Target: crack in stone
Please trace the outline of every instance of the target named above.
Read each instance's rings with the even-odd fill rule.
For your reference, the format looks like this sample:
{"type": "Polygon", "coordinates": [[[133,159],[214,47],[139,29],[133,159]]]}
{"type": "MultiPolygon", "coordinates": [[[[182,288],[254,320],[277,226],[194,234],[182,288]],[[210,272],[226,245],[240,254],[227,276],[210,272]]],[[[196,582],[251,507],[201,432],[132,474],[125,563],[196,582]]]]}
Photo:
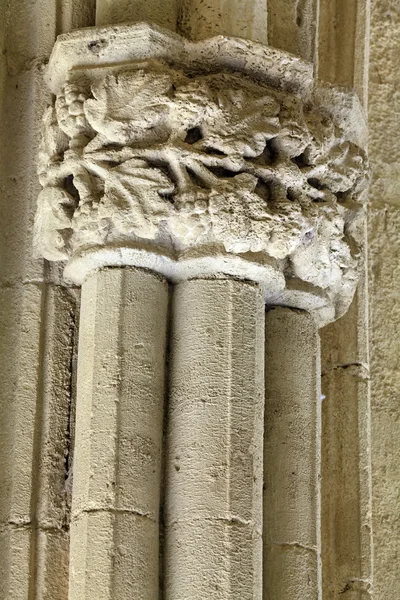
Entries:
{"type": "Polygon", "coordinates": [[[244,519],[240,517],[235,515],[224,517],[219,516],[211,517],[202,517],[202,516],[179,519],[177,519],[167,524],[168,528],[181,523],[206,522],[219,522],[224,523],[230,526],[234,526],[237,525],[243,527],[249,527],[253,528],[255,532],[261,536],[262,534],[261,530],[254,521],[244,519]]]}
{"type": "Polygon", "coordinates": [[[9,521],[0,525],[0,533],[5,533],[8,529],[17,530],[23,530],[21,531],[32,529],[35,525],[35,529],[39,532],[50,533],[64,533],[68,531],[68,528],[63,525],[57,526],[49,526],[41,524],[35,524],[31,521],[23,521],[19,522],[13,521],[9,521]]]}
{"type": "Polygon", "coordinates": [[[344,594],[350,591],[359,591],[367,594],[372,597],[372,585],[370,581],[363,579],[359,579],[355,578],[350,580],[346,583],[344,587],[338,594],[344,594]]]}
{"type": "Polygon", "coordinates": [[[305,545],[295,542],[290,543],[288,542],[286,543],[273,543],[272,546],[275,547],[285,550],[297,549],[302,550],[313,553],[317,553],[317,549],[314,547],[305,546],[305,545]]]}
{"type": "Polygon", "coordinates": [[[89,514],[108,513],[116,515],[132,515],[148,519],[153,522],[156,522],[155,518],[151,517],[150,513],[140,511],[131,509],[123,508],[116,508],[108,507],[106,508],[92,508],[80,510],[76,512],[72,515],[71,520],[76,521],[81,515],[85,514],[89,514]]]}
{"type": "Polygon", "coordinates": [[[370,380],[370,376],[369,367],[365,363],[359,362],[355,362],[349,363],[338,364],[331,367],[322,372],[321,375],[323,377],[335,371],[340,370],[349,370],[349,373],[357,379],[364,381],[370,380]]]}

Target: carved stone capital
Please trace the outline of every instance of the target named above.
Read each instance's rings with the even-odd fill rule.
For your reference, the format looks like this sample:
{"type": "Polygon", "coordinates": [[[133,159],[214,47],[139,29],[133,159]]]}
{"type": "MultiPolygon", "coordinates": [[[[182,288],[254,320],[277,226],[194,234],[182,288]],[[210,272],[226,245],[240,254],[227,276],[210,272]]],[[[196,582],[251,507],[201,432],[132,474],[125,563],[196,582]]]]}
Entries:
{"type": "Polygon", "coordinates": [[[360,108],[353,94],[314,84],[310,66],[285,53],[247,41],[220,37],[193,44],[173,34],[145,25],[83,30],[58,38],[46,75],[57,100],[45,113],[38,174],[43,188],[38,201],[35,242],[40,254],[50,260],[68,260],[65,272],[67,279],[80,284],[90,270],[107,265],[134,265],[154,269],[174,281],[201,276],[231,275],[259,282],[263,286],[267,301],[313,310],[323,323],[344,313],[355,291],[361,254],[364,191],[366,187],[365,126],[360,108]]]}

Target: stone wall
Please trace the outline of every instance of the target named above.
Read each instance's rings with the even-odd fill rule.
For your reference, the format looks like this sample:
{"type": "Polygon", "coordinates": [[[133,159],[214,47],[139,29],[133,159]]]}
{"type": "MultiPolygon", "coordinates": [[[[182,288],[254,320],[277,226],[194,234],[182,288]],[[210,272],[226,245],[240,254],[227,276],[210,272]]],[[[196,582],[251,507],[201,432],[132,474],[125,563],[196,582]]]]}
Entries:
{"type": "Polygon", "coordinates": [[[43,81],[43,67],[47,60],[56,36],[64,29],[87,24],[87,8],[80,8],[78,3],[65,3],[61,10],[58,2],[38,0],[34,2],[3,2],[0,30],[1,49],[0,66],[0,197],[0,313],[1,325],[0,348],[0,428],[1,432],[0,451],[0,553],[2,561],[0,591],[1,599],[46,598],[67,598],[68,566],[68,528],[69,492],[68,475],[71,461],[72,387],[71,369],[75,331],[75,295],[62,284],[58,269],[34,257],[32,250],[32,228],[38,190],[36,167],[41,115],[50,98],[43,81]]]}
{"type": "Polygon", "coordinates": [[[377,0],[372,3],[369,97],[370,157],[372,169],[368,233],[369,237],[371,342],[372,473],[373,487],[373,507],[375,594],[376,600],[393,600],[400,595],[399,561],[400,557],[400,521],[399,516],[400,494],[400,274],[400,74],[399,67],[400,45],[400,7],[398,2],[391,0],[377,0]]]}

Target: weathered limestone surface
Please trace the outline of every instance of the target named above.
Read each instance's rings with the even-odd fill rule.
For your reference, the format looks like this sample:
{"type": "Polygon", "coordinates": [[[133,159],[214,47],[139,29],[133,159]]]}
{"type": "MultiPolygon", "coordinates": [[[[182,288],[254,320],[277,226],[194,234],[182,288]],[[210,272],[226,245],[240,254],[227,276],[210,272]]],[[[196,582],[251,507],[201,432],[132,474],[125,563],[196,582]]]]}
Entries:
{"type": "MultiPolygon", "coordinates": [[[[45,367],[43,373],[39,370],[32,370],[32,365],[38,364],[37,355],[41,352],[42,342],[52,347],[52,324],[47,324],[42,320],[39,326],[35,317],[31,319],[30,315],[36,312],[39,306],[41,311],[48,301],[47,298],[53,293],[53,287],[43,287],[41,281],[59,281],[57,269],[46,267],[44,270],[41,261],[33,261],[30,252],[32,222],[32,200],[38,191],[34,181],[34,168],[31,154],[26,151],[28,145],[35,150],[38,136],[37,121],[34,118],[41,112],[44,99],[48,96],[41,86],[42,68],[55,32],[78,26],[93,23],[93,2],[65,2],[55,4],[43,1],[14,3],[16,7],[11,19],[6,18],[9,34],[7,40],[3,44],[0,40],[0,47],[4,51],[0,54],[0,78],[2,77],[0,88],[6,90],[6,94],[1,101],[5,103],[4,119],[2,124],[2,138],[7,139],[7,148],[2,148],[2,163],[1,162],[2,228],[4,228],[0,250],[2,255],[0,258],[1,279],[4,288],[0,291],[5,303],[4,313],[6,321],[15,317],[16,329],[14,330],[14,321],[10,323],[10,331],[7,327],[2,355],[8,360],[3,362],[8,364],[1,365],[7,375],[10,374],[4,385],[7,385],[7,391],[12,390],[11,396],[6,395],[7,414],[1,415],[5,421],[3,429],[7,432],[0,450],[1,459],[4,453],[8,460],[15,460],[11,451],[18,451],[21,455],[22,473],[13,474],[15,480],[13,489],[16,490],[16,498],[19,487],[25,491],[21,495],[27,505],[20,514],[30,510],[34,516],[33,522],[38,518],[36,515],[47,519],[46,515],[51,514],[50,521],[57,531],[43,531],[29,523],[15,526],[14,523],[3,523],[8,526],[1,529],[0,536],[4,544],[4,556],[9,560],[9,568],[2,582],[5,598],[15,599],[9,594],[15,594],[15,598],[26,598],[29,597],[64,599],[66,594],[66,552],[68,543],[67,531],[58,531],[59,527],[57,519],[63,514],[64,507],[56,507],[54,517],[52,503],[59,498],[47,496],[49,491],[58,490],[60,472],[63,477],[65,473],[59,448],[67,449],[65,428],[65,403],[62,405],[62,411],[55,413],[54,406],[49,408],[48,415],[39,402],[36,408],[36,397],[40,396],[41,381],[50,376],[55,381],[49,386],[49,394],[54,384],[57,396],[60,394],[63,399],[69,396],[65,396],[63,388],[61,392],[57,385],[65,385],[57,383],[58,371],[48,376],[46,369],[55,369],[50,359],[48,367],[45,367]],[[32,493],[31,472],[40,473],[39,480],[38,493],[42,501],[36,506],[36,497],[29,508],[29,495],[32,493]],[[16,414],[26,415],[26,429],[29,435],[24,439],[20,430],[21,426],[15,427],[18,422],[13,420],[16,414]],[[41,472],[42,457],[36,466],[35,461],[38,455],[38,448],[42,446],[37,442],[38,437],[36,435],[39,430],[46,448],[43,450],[43,468],[41,472]],[[46,445],[49,435],[56,446],[54,453],[56,454],[53,462],[52,447],[46,445]],[[25,338],[30,340],[28,344],[18,342],[20,331],[25,338]],[[57,435],[47,426],[52,418],[57,435]],[[26,350],[26,359],[20,357],[25,345],[30,347],[26,350]],[[14,410],[9,411],[9,398],[14,410]],[[38,286],[40,293],[31,293],[38,286]],[[30,436],[36,436],[34,444],[30,436]],[[19,41],[13,46],[12,39],[19,41]],[[18,370],[22,364],[22,372],[18,370]],[[32,578],[32,572],[37,571],[32,578]],[[58,470],[62,465],[63,471],[58,470]],[[30,35],[25,35],[28,30],[30,35]],[[54,472],[50,470],[54,467],[54,472]]],[[[387,547],[386,542],[389,528],[386,529],[386,520],[390,522],[392,529],[395,529],[396,523],[392,517],[396,509],[396,494],[385,493],[386,486],[392,485],[393,473],[396,476],[396,466],[391,464],[391,473],[384,472],[381,466],[384,463],[385,453],[391,450],[378,442],[376,443],[376,455],[375,469],[376,469],[376,482],[381,485],[375,497],[381,515],[386,515],[378,535],[379,542],[379,591],[381,599],[394,598],[397,600],[398,590],[392,576],[387,567],[388,562],[396,556],[395,544],[392,543],[387,547]]],[[[278,22],[284,10],[291,10],[290,18],[282,22],[286,25],[289,23],[291,28],[283,37],[278,29],[277,46],[279,45],[279,37],[286,39],[286,43],[293,45],[291,47],[303,57],[310,57],[310,52],[312,52],[314,4],[310,2],[295,3],[293,1],[282,4],[279,14],[275,14],[278,22]],[[297,34],[291,35],[297,30],[297,34]]],[[[390,128],[385,128],[388,122],[394,132],[396,124],[392,120],[391,114],[385,116],[385,120],[379,121],[377,117],[377,138],[381,136],[380,141],[377,141],[377,149],[382,141],[382,146],[387,153],[386,158],[378,161],[376,196],[379,196],[383,187],[391,202],[397,202],[396,154],[389,154],[392,144],[388,143],[390,128]],[[391,162],[394,155],[394,161],[391,162]]],[[[391,339],[392,340],[392,329],[386,330],[386,338],[379,338],[379,347],[383,348],[381,355],[376,360],[376,372],[379,373],[382,365],[383,372],[389,374],[382,379],[390,388],[389,396],[394,399],[391,407],[380,410],[375,420],[377,435],[375,439],[380,440],[381,435],[383,437],[390,420],[396,412],[392,409],[395,401],[395,387],[390,387],[393,383],[392,368],[394,370],[393,363],[385,364],[386,361],[385,353],[391,339]]],[[[334,465],[345,455],[344,448],[349,448],[349,461],[354,466],[356,461],[357,447],[364,451],[364,447],[358,445],[365,439],[361,434],[360,439],[357,438],[351,448],[349,421],[346,428],[340,426],[340,421],[326,419],[326,431],[332,431],[329,427],[333,427],[337,443],[343,443],[343,454],[335,453],[335,448],[326,448],[327,467],[330,463],[334,465]]],[[[330,384],[330,398],[338,398],[335,402],[339,406],[348,406],[343,396],[345,393],[343,389],[346,386],[346,394],[351,392],[362,400],[366,383],[357,381],[358,371],[351,375],[351,380],[342,374],[341,368],[337,372],[328,374],[326,380],[332,381],[335,377],[336,382],[334,386],[330,384]],[[347,382],[342,387],[340,382],[343,378],[347,382]]],[[[214,2],[213,6],[220,6],[223,11],[223,19],[218,16],[227,25],[227,29],[221,33],[231,33],[230,29],[232,28],[232,34],[235,34],[235,28],[239,22],[241,30],[239,34],[244,35],[244,29],[252,32],[252,39],[259,39],[259,33],[264,34],[264,21],[258,17],[258,12],[255,19],[253,14],[248,23],[245,15],[240,19],[236,19],[234,24],[231,15],[232,3],[214,2]]],[[[109,543],[112,545],[116,539],[118,544],[120,540],[118,531],[122,531],[127,544],[138,544],[138,537],[129,540],[126,532],[129,527],[127,522],[129,518],[120,518],[120,530],[115,526],[115,522],[106,515],[98,519],[100,527],[97,528],[93,524],[97,519],[86,519],[86,515],[82,520],[87,520],[82,526],[82,531],[93,537],[102,533],[101,527],[105,526],[104,530],[117,532],[116,538],[109,543]]],[[[377,34],[377,44],[381,44],[380,38],[385,38],[385,43],[393,43],[394,35],[390,40],[385,36],[396,30],[396,8],[392,2],[376,2],[376,14],[383,17],[384,25],[377,34]],[[386,18],[389,15],[390,26],[387,27],[386,18]]],[[[119,18],[117,10],[136,9],[140,8],[147,16],[154,6],[151,2],[131,2],[129,6],[124,5],[122,0],[119,4],[115,2],[109,7],[111,17],[105,16],[103,21],[99,11],[97,15],[98,23],[122,19],[122,10],[119,18]]],[[[358,569],[358,558],[364,547],[358,549],[356,536],[352,536],[355,533],[355,527],[349,528],[347,537],[341,547],[340,540],[335,551],[339,551],[342,546],[344,548],[344,557],[358,569]]],[[[359,518],[354,511],[357,510],[357,497],[355,491],[358,491],[350,485],[350,481],[346,480],[343,505],[339,506],[345,516],[347,508],[348,514],[355,515],[355,520],[359,518]],[[344,506],[346,499],[352,499],[349,511],[347,506],[344,506]]],[[[339,2],[334,5],[339,7],[340,21],[348,26],[345,38],[353,40],[353,10],[355,3],[351,2],[342,5],[339,2]],[[345,11],[345,18],[342,18],[345,11]]],[[[268,209],[262,213],[263,223],[270,221],[271,213],[274,218],[274,203],[281,203],[280,196],[278,195],[274,178],[271,176],[272,183],[268,190],[268,209]]],[[[353,596],[359,598],[360,591],[365,582],[352,582],[350,585],[346,579],[348,571],[341,566],[337,577],[346,579],[345,585],[339,590],[345,594],[344,598],[353,596]]],[[[72,334],[69,325],[71,315],[68,302],[60,302],[56,312],[60,323],[57,325],[58,331],[63,332],[66,325],[68,335],[72,334]]],[[[374,107],[374,115],[382,114],[380,111],[385,102],[393,107],[392,97],[395,101],[395,94],[390,96],[395,88],[395,82],[388,92],[382,95],[382,82],[378,78],[377,89],[378,90],[376,106],[374,107]]],[[[193,230],[197,232],[204,226],[204,204],[189,206],[189,218],[194,223],[193,230]]],[[[230,175],[221,171],[211,174],[223,179],[234,179],[235,189],[242,190],[243,179],[239,183],[237,177],[240,177],[243,173],[236,167],[237,163],[229,163],[230,175]],[[231,170],[232,164],[236,166],[231,170]]],[[[152,12],[151,19],[168,26],[174,21],[172,5],[166,2],[157,4],[165,13],[160,12],[160,20],[152,12]],[[167,15],[164,22],[164,14],[167,15]]],[[[101,44],[102,36],[87,41],[93,43],[89,50],[93,59],[92,66],[100,56],[105,56],[106,48],[101,44]]],[[[289,175],[297,180],[299,175],[285,171],[284,202],[290,206],[295,201],[289,197],[292,195],[291,186],[285,183],[290,180],[289,175]]],[[[159,164],[136,165],[146,171],[161,170],[169,183],[174,179],[169,172],[166,174],[164,157],[161,162],[162,169],[159,164]]],[[[348,344],[348,351],[343,353],[351,357],[343,359],[341,353],[335,364],[342,364],[347,362],[356,362],[352,354],[352,348],[362,343],[359,340],[355,344],[355,338],[351,337],[351,344],[348,344]]],[[[319,277],[339,273],[335,268],[330,271],[332,264],[317,265],[316,276],[319,277]]],[[[68,343],[63,339],[58,342],[65,351],[62,359],[55,357],[55,364],[60,360],[66,364],[70,355],[70,341],[68,343]]],[[[117,210],[113,212],[113,218],[110,219],[108,214],[105,220],[108,228],[109,221],[115,218],[117,222],[120,215],[117,215],[119,210],[123,213],[126,205],[120,206],[120,195],[117,194],[117,210]]],[[[376,265],[376,279],[380,285],[380,270],[379,242],[376,242],[376,255],[374,255],[375,265],[376,265]]],[[[201,152],[205,152],[204,142],[195,139],[198,134],[196,127],[191,127],[193,136],[191,145],[197,148],[203,144],[201,152]]],[[[381,298],[379,288],[376,297],[384,307],[394,301],[389,291],[387,296],[381,298]]],[[[67,193],[72,192],[73,201],[77,202],[75,184],[71,179],[67,182],[67,193]]],[[[190,168],[184,167],[191,180],[191,185],[202,188],[190,168]]],[[[252,236],[239,231],[239,244],[245,240],[246,244],[252,236]]],[[[345,345],[348,342],[346,324],[340,329],[339,336],[343,336],[345,345]]],[[[66,208],[66,213],[76,206],[68,198],[62,209],[66,208]]],[[[379,399],[379,408],[382,405],[380,403],[382,383],[376,384],[376,398],[379,399]]],[[[385,326],[383,313],[378,312],[378,324],[384,330],[385,326]]],[[[229,68],[232,70],[240,70],[240,60],[231,62],[229,68]]],[[[207,21],[203,22],[199,19],[196,25],[199,31],[202,26],[205,32],[208,26],[207,21]]],[[[356,406],[352,405],[349,412],[354,422],[357,416],[356,406]]],[[[257,186],[249,192],[247,188],[241,199],[250,197],[256,191],[257,186]]],[[[288,156],[286,150],[283,152],[283,162],[287,159],[293,162],[293,159],[301,155],[288,156]]],[[[242,44],[242,53],[249,61],[249,48],[242,44]]],[[[155,225],[146,213],[144,220],[146,227],[155,225]]],[[[287,302],[287,296],[280,296],[274,292],[274,300],[287,302]]],[[[255,157],[241,156],[240,159],[247,163],[253,159],[260,159],[260,156],[255,157]]],[[[69,227],[61,228],[63,241],[69,234],[69,227]]],[[[271,10],[269,15],[270,32],[272,32],[274,25],[272,20],[274,14],[271,10]]],[[[388,209],[390,215],[393,211],[394,221],[397,223],[397,212],[384,205],[384,209],[388,209]]],[[[343,218],[346,227],[348,225],[351,212],[346,212],[343,218]]],[[[376,226],[380,236],[385,236],[385,226],[376,226]]],[[[396,443],[396,428],[391,429],[392,444],[396,443]]],[[[384,213],[377,212],[376,218],[379,222],[384,222],[384,213]]],[[[226,189],[224,184],[219,190],[222,196],[230,190],[228,185],[226,189]]],[[[255,222],[261,213],[251,214],[250,223],[255,222]]],[[[291,129],[291,123],[288,127],[285,118],[282,118],[283,128],[291,129]]],[[[223,54],[224,45],[219,41],[218,52],[223,54]]],[[[382,44],[382,65],[386,68],[384,57],[384,45],[382,44]]],[[[214,227],[212,219],[216,214],[212,211],[208,222],[214,227]]],[[[338,63],[348,65],[342,54],[338,63]]],[[[272,256],[274,269],[277,266],[275,261],[284,260],[272,256]]],[[[236,90],[237,87],[233,78],[229,87],[236,90]]],[[[111,160],[111,169],[121,169],[121,165],[113,165],[111,160]]],[[[221,89],[212,89],[213,94],[220,95],[221,89]]],[[[367,461],[363,462],[365,455],[360,458],[367,472],[367,461]]],[[[254,249],[250,249],[251,260],[255,258],[254,249]]],[[[243,3],[237,4],[236,13],[243,7],[243,3]]],[[[397,260],[397,255],[390,254],[391,261],[397,260]]],[[[360,323],[362,311],[357,312],[357,318],[360,323]]],[[[340,239],[341,232],[334,230],[334,239],[336,234],[340,239]]],[[[363,403],[357,403],[358,410],[362,411],[363,403]]],[[[297,95],[298,90],[288,88],[285,93],[295,91],[297,95]]],[[[109,555],[102,555],[102,559],[109,561],[109,555]]],[[[338,555],[332,553],[331,557],[334,562],[338,555]]],[[[202,37],[202,34],[192,33],[193,37],[202,37]]],[[[339,50],[350,45],[339,44],[339,50]]],[[[209,75],[205,73],[201,73],[204,81],[209,75]]],[[[138,13],[132,13],[132,18],[137,19],[138,13]]],[[[345,309],[341,308],[337,310],[336,316],[345,309]]],[[[82,113],[75,114],[77,122],[82,113]]],[[[174,65],[171,71],[181,70],[174,65]]],[[[269,8],[274,6],[273,0],[269,2],[269,8]]],[[[391,59],[389,61],[389,67],[394,69],[391,59]]],[[[306,70],[300,71],[304,76],[308,75],[306,70]]],[[[340,166],[347,165],[347,157],[340,166]]],[[[270,149],[267,157],[269,162],[271,160],[270,149]]],[[[328,541],[328,543],[334,538],[334,531],[328,541]]],[[[7,495],[5,505],[9,504],[9,497],[7,495]]],[[[338,265],[344,270],[341,262],[341,256],[338,265]]],[[[249,71],[250,80],[255,75],[249,71]]],[[[395,234],[391,234],[394,242],[396,244],[395,234]]],[[[385,272],[385,277],[391,276],[390,272],[385,272]]],[[[365,425],[365,421],[360,421],[360,427],[365,425]]],[[[338,507],[330,505],[333,512],[338,507]]],[[[152,39],[155,46],[157,45],[157,39],[152,39]]],[[[226,266],[219,268],[225,273],[226,266]]],[[[76,148],[67,149],[77,153],[76,148]]],[[[91,231],[96,236],[99,230],[91,231]]],[[[335,354],[335,348],[332,347],[332,356],[335,354]]],[[[282,155],[278,157],[278,162],[282,161],[282,155]]],[[[304,259],[304,264],[307,264],[308,256],[304,259]]],[[[330,248],[334,255],[336,248],[330,248]]],[[[103,590],[100,590],[98,597],[101,597],[103,590]]],[[[320,2],[321,7],[328,3],[320,2]]],[[[273,244],[270,238],[266,243],[273,244]]],[[[181,20],[180,26],[184,25],[184,20],[181,20]]],[[[111,262],[115,260],[115,256],[110,258],[111,262]]],[[[121,262],[123,263],[125,257],[121,256],[121,262]]],[[[314,218],[317,223],[319,214],[314,218]]],[[[214,25],[212,19],[210,20],[212,28],[214,25]]],[[[382,279],[384,288],[386,279],[382,279]]],[[[366,507],[360,505],[360,511],[366,507]]],[[[215,33],[220,33],[221,29],[216,30],[215,33]]],[[[221,159],[218,159],[217,170],[221,159]]],[[[320,249],[317,249],[317,254],[320,255],[320,249]]],[[[301,304],[304,300],[300,298],[299,303],[301,304]]],[[[279,179],[283,170],[279,171],[279,179]]],[[[291,298],[295,296],[291,290],[291,298]]],[[[360,495],[364,503],[365,497],[360,495]]],[[[364,3],[358,2],[357,7],[364,3]]],[[[231,153],[228,158],[233,160],[231,153]]],[[[267,261],[268,269],[271,262],[267,261]]],[[[357,36],[354,37],[357,46],[357,36]]],[[[351,252],[353,258],[354,246],[351,252]]],[[[365,523],[360,516],[360,522],[365,523]]],[[[285,273],[286,278],[290,269],[285,273]]],[[[216,153],[221,152],[218,147],[216,153]]],[[[308,229],[305,229],[303,233],[307,233],[308,229]]],[[[237,244],[237,237],[233,240],[237,244]]],[[[226,247],[223,248],[223,252],[226,252],[226,247]]],[[[379,520],[375,523],[380,526],[379,520]]],[[[166,196],[170,193],[168,188],[166,196]]],[[[282,265],[283,270],[287,265],[282,265]]],[[[300,290],[300,295],[305,289],[300,290]]],[[[291,50],[285,45],[285,49],[291,50]]],[[[123,179],[127,173],[123,173],[123,179]]],[[[278,184],[281,183],[281,179],[278,180],[278,184]]],[[[65,372],[61,370],[61,376],[65,372]]],[[[74,103],[73,99],[69,106],[74,103]]],[[[65,214],[61,215],[64,220],[65,214]]],[[[105,0],[102,4],[106,6],[105,0]]],[[[358,90],[360,85],[356,84],[358,90]]],[[[301,206],[300,213],[304,207],[301,206]]],[[[3,593],[1,589],[0,598],[3,593]]],[[[199,10],[202,10],[199,3],[199,10]]],[[[89,97],[88,100],[95,100],[89,97]]],[[[280,110],[285,106],[281,105],[280,110]]],[[[183,142],[186,143],[186,136],[183,142]]],[[[118,591],[118,584],[115,589],[118,591]]],[[[79,109],[75,106],[75,111],[79,109]]],[[[100,130],[95,133],[100,134],[100,130]]],[[[111,157],[107,155],[107,160],[111,157]]],[[[71,172],[67,177],[71,177],[71,172]]],[[[119,220],[124,222],[124,218],[119,220]]],[[[160,233],[164,235],[164,230],[160,233]]],[[[215,179],[212,180],[215,185],[215,179]]],[[[248,204],[245,204],[247,210],[248,204]]],[[[258,211],[259,205],[256,205],[258,211]]],[[[361,297],[361,303],[364,301],[361,297]]],[[[363,360],[359,361],[364,364],[363,360]]],[[[233,104],[237,104],[237,100],[233,104]]]]}
{"type": "Polygon", "coordinates": [[[332,369],[323,374],[322,383],[323,400],[322,411],[322,536],[323,582],[324,600],[334,600],[342,595],[346,598],[368,600],[371,596],[373,589],[371,555],[372,557],[370,455],[370,409],[368,371],[361,365],[349,365],[332,369]]]}
{"type": "MultiPolygon", "coordinates": [[[[367,270],[366,254],[364,254],[360,280],[354,300],[345,316],[321,330],[322,366],[322,395],[322,478],[321,482],[322,502],[322,565],[323,597],[330,599],[342,597],[355,598],[369,598],[373,589],[373,562],[371,496],[371,440],[370,425],[368,332],[369,328],[367,270]]],[[[316,63],[319,77],[334,84],[346,85],[355,89],[364,107],[368,104],[369,3],[362,0],[320,0],[316,63]]],[[[364,238],[367,246],[366,228],[364,238]]]]}
{"type": "Polygon", "coordinates": [[[398,66],[398,59],[400,51],[400,7],[396,1],[378,0],[372,4],[371,19],[371,49],[369,105],[370,139],[370,151],[372,174],[370,199],[371,203],[368,231],[369,235],[371,330],[371,383],[373,504],[375,595],[376,600],[397,600],[400,595],[399,563],[400,549],[399,494],[400,484],[400,413],[399,392],[400,388],[399,367],[400,345],[399,337],[400,323],[399,297],[400,293],[399,248],[400,214],[400,128],[398,114],[400,94],[400,76],[398,66]]]}
{"type": "Polygon", "coordinates": [[[232,280],[197,280],[180,284],[175,287],[173,299],[170,375],[170,397],[168,411],[166,500],[165,596],[166,600],[186,600],[190,598],[206,598],[217,600],[262,600],[262,467],[264,384],[264,304],[262,294],[256,286],[232,280]]]}
{"type": "Polygon", "coordinates": [[[69,495],[66,483],[69,468],[71,380],[70,366],[74,329],[74,301],[62,287],[30,284],[2,291],[0,354],[5,358],[1,361],[0,460],[0,551],[4,576],[0,579],[0,599],[34,598],[65,600],[67,595],[69,495]],[[54,579],[52,575],[56,570],[58,577],[54,579]]]}
{"type": "Polygon", "coordinates": [[[398,106],[400,99],[400,77],[398,68],[400,17],[400,6],[395,2],[388,0],[374,1],[371,17],[370,89],[369,96],[370,148],[372,175],[370,196],[373,203],[378,206],[388,202],[395,205],[399,203],[400,195],[400,145],[397,141],[400,134],[400,120],[398,116],[398,106]]]}
{"type": "Polygon", "coordinates": [[[314,62],[316,50],[317,20],[319,0],[271,0],[267,0],[268,16],[268,43],[272,46],[284,50],[302,58],[310,63],[314,62]]]}
{"type": "Polygon", "coordinates": [[[68,490],[64,487],[67,474],[70,441],[69,412],[71,399],[70,390],[70,369],[74,323],[74,298],[60,285],[59,267],[50,267],[32,255],[32,226],[39,187],[36,175],[41,116],[50,97],[43,78],[43,67],[47,60],[57,34],[74,26],[94,23],[88,19],[90,11],[79,2],[54,2],[50,0],[36,0],[31,2],[2,2],[1,7],[0,32],[0,137],[2,141],[0,149],[0,469],[0,600],[66,600],[68,589],[68,490]]]}
{"type": "Polygon", "coordinates": [[[320,352],[318,331],[311,316],[307,313],[285,308],[277,308],[267,311],[265,333],[265,381],[264,476],[264,528],[263,532],[264,548],[263,562],[264,600],[291,600],[299,598],[306,600],[322,600],[320,529],[320,469],[321,449],[320,352]]]}
{"type": "Polygon", "coordinates": [[[139,22],[143,21],[159,25],[175,31],[177,25],[179,0],[96,0],[96,25],[103,25],[114,24],[124,22],[139,22]]]}
{"type": "Polygon", "coordinates": [[[330,321],[346,311],[357,284],[367,167],[364,150],[363,118],[354,95],[321,86],[314,89],[309,66],[290,56],[240,39],[220,37],[194,44],[158,28],[139,26],[87,30],[61,38],[53,53],[49,83],[57,98],[55,105],[46,112],[39,170],[43,190],[39,197],[36,225],[36,248],[49,260],[71,259],[64,274],[77,284],[96,266],[130,264],[155,270],[173,281],[219,273],[259,282],[268,302],[295,306],[315,312],[320,322],[330,321]],[[88,70],[88,64],[108,67],[88,70]]]}
{"type": "Polygon", "coordinates": [[[131,268],[103,269],[91,275],[82,287],[78,368],[76,426],[71,533],[69,600],[122,600],[127,599],[154,600],[158,597],[159,543],[159,524],[164,388],[164,373],[168,294],[168,285],[157,275],[131,268]]]}
{"type": "Polygon", "coordinates": [[[400,209],[396,206],[381,203],[370,210],[369,229],[371,272],[371,349],[372,460],[373,496],[373,505],[375,596],[376,600],[395,600],[399,597],[400,587],[398,572],[400,549],[399,494],[400,484],[400,447],[399,443],[400,419],[399,391],[400,387],[399,343],[400,311],[399,299],[400,291],[400,270],[398,237],[400,225],[400,209]]]}
{"type": "Polygon", "coordinates": [[[323,593],[326,598],[337,598],[341,592],[358,599],[371,597],[373,590],[373,568],[371,450],[371,422],[369,352],[369,324],[367,282],[367,272],[365,268],[365,277],[361,278],[357,293],[347,314],[341,319],[321,329],[322,357],[322,482],[322,541],[323,593]]]}
{"type": "Polygon", "coordinates": [[[267,0],[252,0],[248,3],[241,0],[181,0],[181,5],[178,26],[179,32],[193,40],[197,40],[219,35],[235,36],[267,44],[268,40],[267,13],[267,0]]]}
{"type": "Polygon", "coordinates": [[[367,106],[368,94],[368,83],[369,49],[370,43],[369,34],[370,4],[369,0],[319,0],[318,42],[316,56],[316,63],[319,77],[335,85],[343,85],[352,87],[356,90],[363,105],[367,106]]]}

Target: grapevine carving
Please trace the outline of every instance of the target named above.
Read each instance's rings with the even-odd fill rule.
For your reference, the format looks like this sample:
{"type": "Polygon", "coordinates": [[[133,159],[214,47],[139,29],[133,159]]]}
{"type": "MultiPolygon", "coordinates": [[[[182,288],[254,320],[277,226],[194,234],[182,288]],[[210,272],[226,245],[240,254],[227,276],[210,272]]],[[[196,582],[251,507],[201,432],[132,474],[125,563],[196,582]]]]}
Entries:
{"type": "Polygon", "coordinates": [[[45,115],[38,173],[43,189],[40,195],[36,220],[36,243],[43,256],[51,260],[64,260],[79,249],[102,245],[142,241],[160,245],[175,253],[212,244],[234,254],[259,253],[286,264],[287,273],[320,288],[327,288],[356,270],[359,251],[357,235],[357,217],[362,209],[361,197],[366,184],[366,159],[363,151],[349,140],[324,110],[293,95],[254,82],[246,77],[228,73],[192,75],[155,62],[114,69],[95,81],[71,77],[45,115]]]}

